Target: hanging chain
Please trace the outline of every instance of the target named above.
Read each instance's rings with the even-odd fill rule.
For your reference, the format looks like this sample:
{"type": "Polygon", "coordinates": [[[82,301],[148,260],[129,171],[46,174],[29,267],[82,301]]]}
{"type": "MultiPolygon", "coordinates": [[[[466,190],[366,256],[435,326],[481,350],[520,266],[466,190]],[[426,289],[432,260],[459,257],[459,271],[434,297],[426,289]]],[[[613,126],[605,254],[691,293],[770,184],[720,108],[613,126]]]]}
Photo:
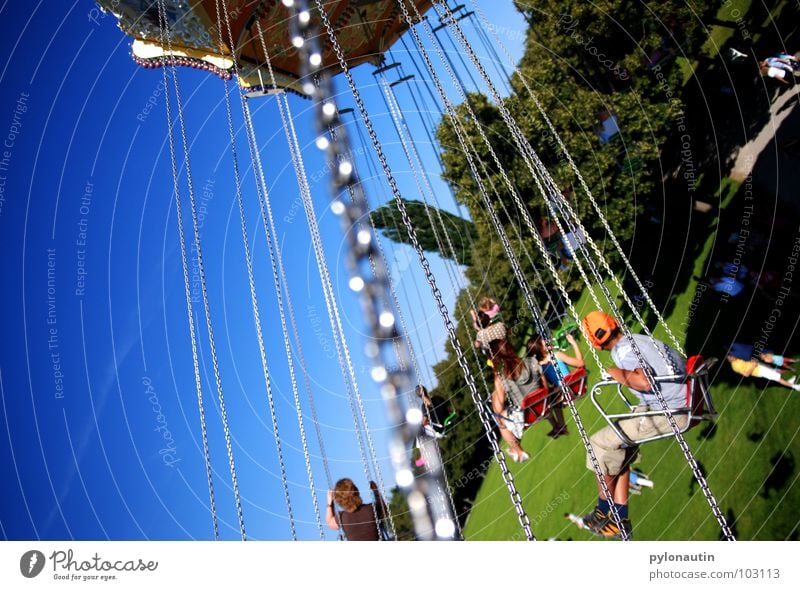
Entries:
{"type": "MultiPolygon", "coordinates": [[[[198,349],[190,285],[186,243],[186,239],[184,231],[178,172],[177,168],[173,127],[167,72],[168,62],[166,55],[162,55],[162,69],[170,153],[170,158],[175,196],[176,208],[184,283],[187,306],[189,328],[201,431],[201,435],[212,519],[215,540],[219,540],[219,528],[213,481],[213,474],[207,430],[198,357],[198,349]]],[[[159,0],[159,25],[162,49],[166,47],[165,36],[168,44],[169,35],[165,34],[166,26],[166,19],[163,0],[159,0]]],[[[172,64],[172,75],[176,76],[176,67],[172,64]]]]}
{"type": "Polygon", "coordinates": [[[280,253],[275,251],[273,244],[275,236],[269,232],[266,213],[266,203],[269,198],[254,129],[249,103],[245,99],[244,106],[244,120],[252,157],[262,222],[265,230],[266,241],[269,253],[274,286],[276,293],[283,337],[284,349],[286,354],[295,408],[308,481],[317,525],[321,539],[324,539],[324,529],[322,523],[306,433],[290,341],[282,292],[278,271],[276,257],[280,253]]]}
{"type": "MultiPolygon", "coordinates": [[[[732,532],[708,484],[675,421],[674,417],[661,392],[659,384],[655,381],[653,373],[633,339],[630,331],[622,318],[616,304],[604,283],[600,281],[598,285],[618,319],[623,332],[628,339],[648,382],[650,389],[656,396],[674,433],[675,437],[701,488],[727,540],[734,540],[732,532]]],[[[454,31],[461,45],[466,51],[474,66],[482,76],[497,103],[498,107],[512,134],[532,174],[536,177],[529,155],[536,154],[523,136],[521,131],[507,110],[497,91],[465,37],[457,22],[453,21],[449,8],[439,0],[434,0],[434,5],[442,8],[449,19],[448,26],[454,31]]],[[[627,301],[627,296],[600,252],[565,199],[561,199],[559,203],[569,210],[575,223],[583,232],[598,259],[602,262],[627,301]]],[[[657,350],[667,366],[671,365],[662,350],[656,346],[657,350]]],[[[655,341],[640,318],[637,316],[651,340],[655,341]]],[[[629,302],[629,306],[637,315],[636,306],[629,302]]],[[[548,203],[547,193],[540,187],[543,195],[548,203]]],[[[587,260],[592,267],[594,263],[587,257],[587,260]]],[[[572,249],[568,243],[568,248],[572,249]]]]}
{"type": "MultiPolygon", "coordinates": [[[[282,484],[292,539],[297,541],[297,536],[288,484],[288,478],[286,470],[273,395],[262,330],[247,229],[236,146],[231,104],[229,82],[223,81],[225,93],[225,101],[237,203],[239,210],[251,302],[259,350],[266,387],[268,406],[271,419],[282,484]]],[[[229,16],[226,3],[216,0],[216,20],[220,33],[220,50],[223,51],[222,24],[220,9],[220,3],[223,8],[226,29],[230,43],[234,71],[238,80],[239,76],[238,61],[235,50],[235,41],[232,35],[229,16]]],[[[244,100],[239,91],[240,102],[244,100]]],[[[251,141],[247,143],[252,151],[251,141]]]]}

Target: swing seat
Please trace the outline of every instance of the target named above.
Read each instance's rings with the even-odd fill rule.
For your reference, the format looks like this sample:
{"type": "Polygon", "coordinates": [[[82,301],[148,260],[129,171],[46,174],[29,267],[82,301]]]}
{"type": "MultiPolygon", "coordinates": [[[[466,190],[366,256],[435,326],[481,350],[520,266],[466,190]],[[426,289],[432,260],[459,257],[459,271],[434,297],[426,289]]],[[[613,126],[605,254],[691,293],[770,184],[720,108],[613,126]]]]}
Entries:
{"type": "Polygon", "coordinates": [[[525,428],[547,417],[550,413],[556,396],[549,388],[542,387],[526,395],[521,402],[520,406],[524,414],[525,428]]]}
{"type": "MultiPolygon", "coordinates": [[[[704,360],[699,354],[688,358],[686,375],[668,375],[655,377],[655,382],[685,382],[686,388],[685,407],[671,410],[672,416],[688,416],[687,424],[679,431],[683,433],[704,420],[713,420],[717,415],[710,393],[708,378],[710,368],[718,361],[714,358],[704,360]]],[[[634,412],[635,405],[629,401],[623,390],[623,386],[614,380],[607,380],[596,383],[590,393],[592,402],[615,433],[623,442],[626,447],[638,446],[644,443],[675,436],[673,430],[635,441],[629,438],[619,425],[622,420],[652,416],[665,416],[662,409],[639,412],[634,412]],[[615,385],[618,394],[629,410],[624,413],[610,414],[599,404],[598,397],[604,389],[615,385]]]]}
{"type": "MultiPolygon", "coordinates": [[[[574,400],[584,396],[587,392],[587,386],[588,374],[584,366],[575,370],[564,376],[564,382],[570,389],[572,393],[572,399],[574,400]]],[[[560,387],[556,387],[556,391],[560,391],[560,387]]]]}

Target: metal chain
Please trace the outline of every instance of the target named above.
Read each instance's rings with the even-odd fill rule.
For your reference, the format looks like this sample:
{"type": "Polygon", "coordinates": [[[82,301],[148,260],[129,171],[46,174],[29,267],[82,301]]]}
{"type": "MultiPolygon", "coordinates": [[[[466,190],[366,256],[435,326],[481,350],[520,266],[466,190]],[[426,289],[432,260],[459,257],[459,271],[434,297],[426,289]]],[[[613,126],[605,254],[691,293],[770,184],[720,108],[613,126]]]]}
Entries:
{"type": "MultiPolygon", "coordinates": [[[[319,521],[319,510],[302,415],[284,311],[280,283],[285,290],[286,304],[296,343],[298,359],[304,379],[307,397],[323,463],[328,489],[333,489],[334,483],[331,475],[313,396],[295,318],[289,285],[286,277],[268,192],[260,157],[260,153],[256,148],[255,155],[264,198],[261,204],[261,213],[273,268],[273,276],[276,282],[284,340],[290,371],[298,418],[313,501],[316,514],[319,521]],[[277,274],[274,268],[277,261],[277,274]]],[[[256,23],[260,42],[273,85],[276,86],[275,78],[260,22],[257,18],[256,23]]],[[[247,104],[248,120],[254,144],[257,146],[255,131],[247,104]]],[[[324,531],[320,523],[320,534],[324,539],[324,531]]],[[[283,105],[278,100],[279,108],[283,105]]]]}
{"type": "MultiPolygon", "coordinates": [[[[190,285],[185,233],[183,225],[183,217],[177,168],[171,106],[167,73],[168,63],[166,55],[162,55],[162,69],[165,98],[171,165],[175,197],[181,255],[192,355],[201,431],[201,435],[212,519],[215,540],[219,540],[219,528],[213,480],[213,474],[205,415],[198,355],[198,349],[190,285]]],[[[163,4],[163,0],[159,0],[159,25],[162,49],[166,46],[165,41],[165,10],[163,4]]],[[[172,75],[176,76],[176,66],[172,64],[172,75]]],[[[188,167],[186,174],[190,174],[188,167]]]]}
{"type": "MultiPolygon", "coordinates": [[[[192,176],[190,171],[189,144],[187,137],[177,72],[173,69],[173,79],[176,95],[176,102],[184,154],[184,162],[187,172],[187,183],[190,200],[195,245],[198,261],[198,269],[204,306],[209,345],[218,396],[220,413],[224,434],[234,496],[242,541],[246,539],[245,526],[231,437],[220,372],[213,331],[204,264],[201,249],[200,230],[194,193],[192,176]]],[[[166,25],[166,10],[162,1],[162,10],[164,15],[165,31],[168,41],[168,49],[171,53],[171,33],[166,25]]]]}
{"type": "MultiPolygon", "coordinates": [[[[673,430],[677,441],[721,527],[726,539],[733,540],[733,535],[722,512],[682,434],[654,378],[652,371],[645,361],[643,356],[633,340],[631,334],[605,284],[601,280],[598,285],[618,319],[621,329],[629,341],[638,361],[642,367],[651,389],[656,396],[673,430]]],[[[449,22],[448,26],[455,31],[461,45],[465,49],[473,64],[481,75],[498,103],[498,107],[523,155],[535,153],[527,142],[500,98],[497,91],[465,37],[457,22],[449,22]]],[[[584,231],[596,255],[604,264],[610,274],[614,276],[595,244],[584,231]]],[[[562,199],[561,204],[570,210],[577,226],[584,229],[566,200],[562,199]]],[[[453,16],[448,7],[439,0],[434,0],[434,6],[443,6],[446,15],[453,16]]],[[[669,363],[662,349],[656,347],[668,367],[669,363]]],[[[535,172],[527,158],[525,158],[531,172],[535,176],[535,172]]],[[[593,267],[593,262],[587,256],[587,262],[593,267]]],[[[621,294],[627,297],[619,284],[621,294]]],[[[548,195],[541,189],[546,200],[548,195]]],[[[648,331],[651,341],[656,342],[648,331]]],[[[631,309],[635,310],[635,306],[630,303],[631,309]]],[[[568,248],[572,249],[568,243],[568,248]]]]}
{"type": "Polygon", "coordinates": [[[309,482],[311,497],[320,538],[324,540],[324,529],[322,523],[308,444],[294,365],[281,285],[278,272],[276,258],[278,254],[272,241],[277,238],[269,231],[265,204],[269,197],[259,153],[249,103],[245,99],[243,115],[252,156],[262,221],[264,228],[271,266],[274,286],[276,293],[283,337],[284,349],[286,354],[294,402],[307,476],[309,482]]]}
{"type": "MultiPolygon", "coordinates": [[[[292,539],[297,540],[296,531],[281,440],[264,342],[249,243],[241,183],[233,122],[229,83],[223,80],[226,110],[237,202],[240,216],[240,220],[251,301],[259,351],[265,382],[268,403],[284,495],[292,539]]],[[[227,5],[222,1],[225,24],[231,49],[234,72],[239,77],[238,61],[235,51],[235,41],[232,35],[227,5]]],[[[220,51],[224,51],[221,27],[220,0],[215,0],[216,10],[216,22],[220,32],[220,51]]],[[[238,92],[241,101],[243,102],[242,92],[238,92]]],[[[253,145],[248,141],[251,151],[253,145]]]]}
{"type": "MultiPolygon", "coordinates": [[[[366,214],[366,203],[361,186],[354,172],[349,144],[344,127],[340,130],[336,141],[329,141],[324,134],[330,127],[337,128],[338,113],[327,73],[320,70],[321,56],[318,37],[313,33],[307,1],[284,0],[284,4],[295,7],[293,18],[295,44],[300,45],[301,63],[305,72],[317,79],[318,85],[311,84],[309,76],[304,87],[305,92],[312,96],[317,110],[319,129],[322,134],[317,145],[325,149],[334,170],[335,208],[341,216],[349,246],[348,259],[352,275],[349,285],[362,293],[362,308],[375,338],[368,348],[368,355],[374,359],[373,379],[380,384],[394,434],[390,453],[394,463],[397,483],[408,492],[409,505],[418,536],[424,539],[440,538],[447,539],[454,537],[455,527],[447,506],[428,502],[441,482],[438,470],[421,478],[414,478],[410,468],[406,445],[415,438],[421,422],[421,412],[404,413],[401,398],[398,394],[411,388],[408,370],[402,371],[386,361],[390,353],[395,351],[394,341],[401,338],[403,355],[407,354],[404,340],[398,329],[395,314],[384,306],[380,293],[386,293],[387,281],[385,268],[376,260],[377,275],[364,277],[360,268],[374,252],[374,234],[365,227],[359,227],[359,222],[366,214]],[[353,186],[355,199],[346,204],[339,200],[338,192],[348,184],[353,186]]],[[[323,8],[320,12],[323,19],[328,20],[323,8]]]]}
{"type": "Polygon", "coordinates": [[[522,500],[513,482],[513,476],[508,469],[489,420],[488,412],[480,401],[475,383],[464,354],[456,335],[455,329],[423,250],[417,238],[415,229],[411,221],[400,193],[360,95],[351,75],[341,48],[329,19],[320,0],[315,0],[322,21],[332,46],[339,60],[339,64],[347,81],[393,195],[399,212],[424,271],[457,358],[459,364],[466,378],[474,403],[479,407],[480,417],[491,443],[494,453],[501,465],[516,510],[521,523],[529,540],[533,540],[533,534],[530,528],[530,521],[522,506],[522,500]]]}
{"type": "MultiPolygon", "coordinates": [[[[521,288],[528,307],[548,350],[548,354],[554,355],[548,326],[542,321],[541,315],[509,242],[486,191],[471,154],[477,153],[466,133],[462,131],[460,121],[453,105],[448,98],[409,15],[405,16],[419,49],[425,61],[437,90],[449,116],[472,173],[476,180],[487,211],[511,264],[515,276],[521,288]]],[[[602,472],[572,398],[572,392],[564,382],[560,369],[556,365],[556,370],[564,398],[568,403],[593,467],[606,497],[612,497],[602,477],[602,472]]],[[[556,281],[578,324],[581,325],[580,319],[572,304],[568,294],[555,269],[538,232],[533,232],[534,240],[550,271],[556,281]]],[[[461,93],[462,98],[474,121],[479,121],[473,112],[461,85],[459,84],[442,53],[439,45],[428,30],[429,36],[454,85],[461,93]]],[[[478,123],[477,128],[490,151],[511,192],[515,195],[515,190],[482,130],[478,123]]],[[[425,23],[417,11],[417,16],[426,30],[425,23]]],[[[488,177],[481,159],[477,159],[488,177]]],[[[616,507],[612,504],[612,512],[616,515],[616,507]]]]}
{"type": "Polygon", "coordinates": [[[405,135],[408,131],[407,127],[397,104],[396,99],[384,75],[380,75],[380,83],[384,100],[401,143],[402,148],[411,169],[418,193],[422,199],[425,213],[432,230],[437,247],[444,256],[444,263],[453,287],[463,288],[457,272],[452,269],[455,264],[455,250],[447,232],[440,211],[436,208],[436,213],[447,241],[449,250],[445,249],[443,242],[433,218],[426,194],[434,194],[430,184],[422,169],[418,153],[415,147],[410,148],[405,135]],[[450,255],[449,260],[445,253],[449,251],[450,255]]]}

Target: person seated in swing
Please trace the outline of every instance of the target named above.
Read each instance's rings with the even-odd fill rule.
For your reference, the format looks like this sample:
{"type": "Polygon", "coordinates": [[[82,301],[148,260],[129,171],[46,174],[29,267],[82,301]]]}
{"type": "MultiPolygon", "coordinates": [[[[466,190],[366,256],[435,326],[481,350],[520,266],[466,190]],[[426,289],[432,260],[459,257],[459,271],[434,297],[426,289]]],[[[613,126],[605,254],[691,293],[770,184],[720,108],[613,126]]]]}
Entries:
{"type": "Polygon", "coordinates": [[[493,411],[496,415],[501,437],[509,444],[508,453],[514,462],[526,462],[530,457],[520,444],[524,422],[524,415],[520,405],[526,395],[547,385],[538,362],[531,358],[520,359],[508,341],[509,340],[495,340],[490,343],[490,348],[494,374],[494,388],[491,399],[493,411]]]}
{"type": "Polygon", "coordinates": [[[423,431],[429,436],[436,438],[440,438],[444,435],[446,427],[446,420],[451,415],[450,404],[443,397],[436,395],[431,397],[426,388],[422,385],[418,385],[415,389],[416,394],[420,399],[422,403],[423,421],[423,431]]]}
{"type": "Polygon", "coordinates": [[[340,524],[348,541],[377,541],[381,539],[383,522],[389,511],[380,493],[377,484],[370,480],[369,485],[374,497],[374,503],[364,504],[357,487],[351,479],[344,478],[337,481],[334,490],[329,490],[327,494],[326,523],[331,530],[339,530],[340,524]],[[334,503],[339,504],[343,510],[336,514],[334,503]]]}
{"type": "Polygon", "coordinates": [[[506,328],[499,314],[500,310],[499,304],[493,299],[488,297],[484,297],[479,301],[477,313],[474,309],[470,310],[473,322],[473,328],[476,330],[475,347],[481,349],[488,350],[490,342],[494,340],[501,340],[506,338],[506,328]]]}
{"type": "MultiPolygon", "coordinates": [[[[615,318],[601,311],[592,311],[584,318],[583,323],[590,344],[596,348],[610,352],[615,366],[607,369],[608,377],[629,388],[640,401],[633,411],[661,410],[662,406],[651,388],[633,347],[635,345],[654,376],[678,375],[675,381],[659,382],[661,395],[671,411],[685,408],[686,385],[682,380],[686,372],[686,359],[663,343],[644,335],[634,334],[630,337],[625,336],[615,318]]],[[[594,532],[603,536],[623,538],[623,530],[628,538],[632,538],[632,527],[628,512],[629,481],[631,465],[638,460],[638,447],[627,448],[611,427],[607,426],[594,434],[590,439],[592,449],[599,464],[605,484],[612,498],[605,497],[602,485],[598,480],[599,499],[596,508],[584,517],[584,523],[594,532]],[[609,500],[615,503],[620,522],[615,522],[609,500]]],[[[620,420],[619,427],[631,440],[635,441],[670,432],[672,428],[665,415],[620,420]]],[[[677,414],[672,416],[680,430],[686,427],[689,418],[684,414],[677,414]]],[[[587,451],[586,467],[594,472],[594,467],[587,451]]]]}
{"type": "MultiPolygon", "coordinates": [[[[559,389],[561,382],[559,371],[563,377],[570,373],[572,369],[583,368],[585,364],[582,353],[571,333],[566,333],[565,338],[570,345],[574,356],[571,356],[560,350],[554,350],[552,357],[548,351],[544,339],[539,335],[532,337],[528,342],[527,348],[528,356],[533,356],[537,360],[548,383],[554,388],[559,389]]],[[[553,428],[547,435],[553,438],[568,434],[568,432],[563,413],[563,398],[558,403],[554,405],[548,418],[553,428]]]]}

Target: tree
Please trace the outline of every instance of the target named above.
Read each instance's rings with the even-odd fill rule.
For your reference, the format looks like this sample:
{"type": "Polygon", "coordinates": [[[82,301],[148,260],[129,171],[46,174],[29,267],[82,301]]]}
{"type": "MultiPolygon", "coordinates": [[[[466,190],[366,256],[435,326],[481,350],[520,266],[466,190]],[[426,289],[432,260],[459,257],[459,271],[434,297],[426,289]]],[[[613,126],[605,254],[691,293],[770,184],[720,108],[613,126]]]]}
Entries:
{"type": "MultiPolygon", "coordinates": [[[[404,200],[405,207],[416,230],[416,234],[422,248],[428,252],[435,252],[444,258],[449,258],[462,265],[472,265],[471,243],[477,236],[474,226],[470,221],[447,211],[413,200],[404,200]],[[453,249],[452,254],[443,231],[446,232],[453,249]],[[439,246],[440,242],[445,251],[442,251],[439,246]]],[[[402,223],[400,212],[395,202],[391,202],[375,210],[373,217],[376,227],[382,230],[384,236],[398,243],[407,243],[407,232],[402,223]]]]}

